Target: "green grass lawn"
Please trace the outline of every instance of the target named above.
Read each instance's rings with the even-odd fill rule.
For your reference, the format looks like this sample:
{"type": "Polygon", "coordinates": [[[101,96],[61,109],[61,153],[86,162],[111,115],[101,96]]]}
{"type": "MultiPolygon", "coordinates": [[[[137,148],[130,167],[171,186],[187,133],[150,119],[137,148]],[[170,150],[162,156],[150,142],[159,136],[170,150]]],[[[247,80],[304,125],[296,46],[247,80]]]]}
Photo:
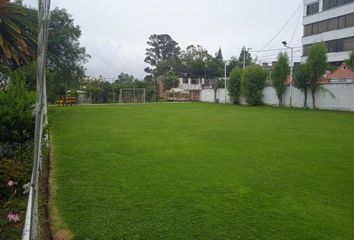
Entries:
{"type": "Polygon", "coordinates": [[[240,107],[229,105],[197,104],[165,104],[88,106],[62,108],[54,107],[50,109],[51,131],[53,137],[55,178],[57,185],[57,205],[62,219],[77,239],[220,239],[297,239],[301,240],[320,239],[354,239],[354,113],[304,110],[263,107],[240,107]]]}

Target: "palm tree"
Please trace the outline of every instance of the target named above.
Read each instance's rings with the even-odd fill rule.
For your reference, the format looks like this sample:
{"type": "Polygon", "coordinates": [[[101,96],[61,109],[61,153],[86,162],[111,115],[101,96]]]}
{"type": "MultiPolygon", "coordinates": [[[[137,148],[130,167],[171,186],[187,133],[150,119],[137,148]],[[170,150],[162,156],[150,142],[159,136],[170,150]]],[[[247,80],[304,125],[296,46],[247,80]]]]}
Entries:
{"type": "Polygon", "coordinates": [[[8,65],[17,66],[26,63],[30,60],[35,57],[37,45],[37,10],[27,8],[17,3],[10,3],[9,0],[0,0],[0,63],[8,65]]]}

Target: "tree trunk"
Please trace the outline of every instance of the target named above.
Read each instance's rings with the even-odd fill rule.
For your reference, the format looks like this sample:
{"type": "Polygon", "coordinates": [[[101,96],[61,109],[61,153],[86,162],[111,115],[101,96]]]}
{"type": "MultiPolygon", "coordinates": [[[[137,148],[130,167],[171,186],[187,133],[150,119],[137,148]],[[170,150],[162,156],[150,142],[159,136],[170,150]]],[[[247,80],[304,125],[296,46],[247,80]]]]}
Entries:
{"type": "Polygon", "coordinates": [[[279,95],[278,98],[279,102],[279,106],[282,106],[283,104],[283,100],[282,95],[279,95]]]}
{"type": "Polygon", "coordinates": [[[305,88],[304,91],[304,108],[307,108],[307,88],[305,88]]]}
{"type": "Polygon", "coordinates": [[[315,100],[315,90],[313,90],[311,91],[312,97],[312,101],[313,109],[317,108],[316,107],[315,100]]]}
{"type": "Polygon", "coordinates": [[[217,103],[217,89],[214,88],[214,102],[217,103]]]}

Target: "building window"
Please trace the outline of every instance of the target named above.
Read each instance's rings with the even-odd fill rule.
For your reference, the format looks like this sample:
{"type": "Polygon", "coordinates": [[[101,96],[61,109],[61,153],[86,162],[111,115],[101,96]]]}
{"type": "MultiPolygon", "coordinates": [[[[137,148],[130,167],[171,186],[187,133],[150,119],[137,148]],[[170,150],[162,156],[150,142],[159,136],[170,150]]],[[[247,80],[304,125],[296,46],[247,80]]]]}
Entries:
{"type": "Polygon", "coordinates": [[[319,30],[319,23],[314,23],[313,26],[313,35],[319,34],[320,33],[319,30]]]}
{"type": "Polygon", "coordinates": [[[338,51],[337,50],[337,40],[332,40],[334,41],[330,41],[326,42],[327,52],[329,53],[338,51]]]}
{"type": "Polygon", "coordinates": [[[308,36],[318,34],[329,31],[337,30],[345,28],[353,27],[354,25],[354,13],[353,13],[346,15],[334,18],[333,18],[323,21],[311,24],[305,25],[304,30],[304,36],[308,36]]]}
{"type": "MultiPolygon", "coordinates": [[[[327,52],[329,53],[346,51],[350,51],[354,49],[354,37],[350,37],[350,38],[339,39],[325,42],[325,44],[327,48],[327,52]]],[[[303,48],[303,56],[308,56],[309,50],[311,48],[312,44],[308,44],[310,45],[304,45],[303,48]]]]}
{"type": "Polygon", "coordinates": [[[344,5],[350,3],[354,2],[354,0],[324,0],[323,3],[323,11],[336,7],[344,5]]]}
{"type": "Polygon", "coordinates": [[[312,24],[308,24],[310,25],[305,25],[304,28],[304,36],[308,36],[313,35],[312,28],[312,24]]]}
{"type": "Polygon", "coordinates": [[[303,48],[303,56],[308,56],[308,54],[309,50],[312,45],[310,44],[308,45],[304,45],[303,48]]]}
{"type": "Polygon", "coordinates": [[[327,28],[328,30],[327,25],[327,21],[322,21],[318,23],[318,32],[320,33],[327,32],[327,28]]]}
{"type": "Polygon", "coordinates": [[[347,38],[343,40],[343,51],[350,51],[354,49],[354,37],[350,37],[352,38],[347,38]]]}
{"type": "Polygon", "coordinates": [[[338,19],[338,27],[339,29],[344,28],[345,28],[345,16],[340,16],[338,19]]]}
{"type": "Polygon", "coordinates": [[[188,78],[183,78],[183,84],[188,84],[188,78]]]}
{"type": "Polygon", "coordinates": [[[338,28],[338,18],[331,18],[333,19],[329,19],[328,22],[328,31],[330,31],[337,30],[338,28]]]}
{"type": "Polygon", "coordinates": [[[319,12],[319,2],[314,3],[309,5],[307,5],[306,15],[312,15],[319,12]]]}
{"type": "Polygon", "coordinates": [[[191,84],[199,84],[199,79],[194,78],[194,79],[191,80],[191,84]]]}
{"type": "Polygon", "coordinates": [[[345,27],[350,27],[354,26],[354,13],[350,14],[345,16],[345,27]]]}

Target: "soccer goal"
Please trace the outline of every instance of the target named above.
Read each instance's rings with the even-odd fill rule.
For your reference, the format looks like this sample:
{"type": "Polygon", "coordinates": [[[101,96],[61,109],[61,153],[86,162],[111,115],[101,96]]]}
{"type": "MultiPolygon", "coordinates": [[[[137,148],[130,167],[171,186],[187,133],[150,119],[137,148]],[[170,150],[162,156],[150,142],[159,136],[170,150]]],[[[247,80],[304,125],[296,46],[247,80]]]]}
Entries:
{"type": "Polygon", "coordinates": [[[120,89],[119,99],[119,103],[121,104],[126,103],[140,103],[145,104],[146,94],[145,88],[127,88],[125,89],[120,89]]]}

